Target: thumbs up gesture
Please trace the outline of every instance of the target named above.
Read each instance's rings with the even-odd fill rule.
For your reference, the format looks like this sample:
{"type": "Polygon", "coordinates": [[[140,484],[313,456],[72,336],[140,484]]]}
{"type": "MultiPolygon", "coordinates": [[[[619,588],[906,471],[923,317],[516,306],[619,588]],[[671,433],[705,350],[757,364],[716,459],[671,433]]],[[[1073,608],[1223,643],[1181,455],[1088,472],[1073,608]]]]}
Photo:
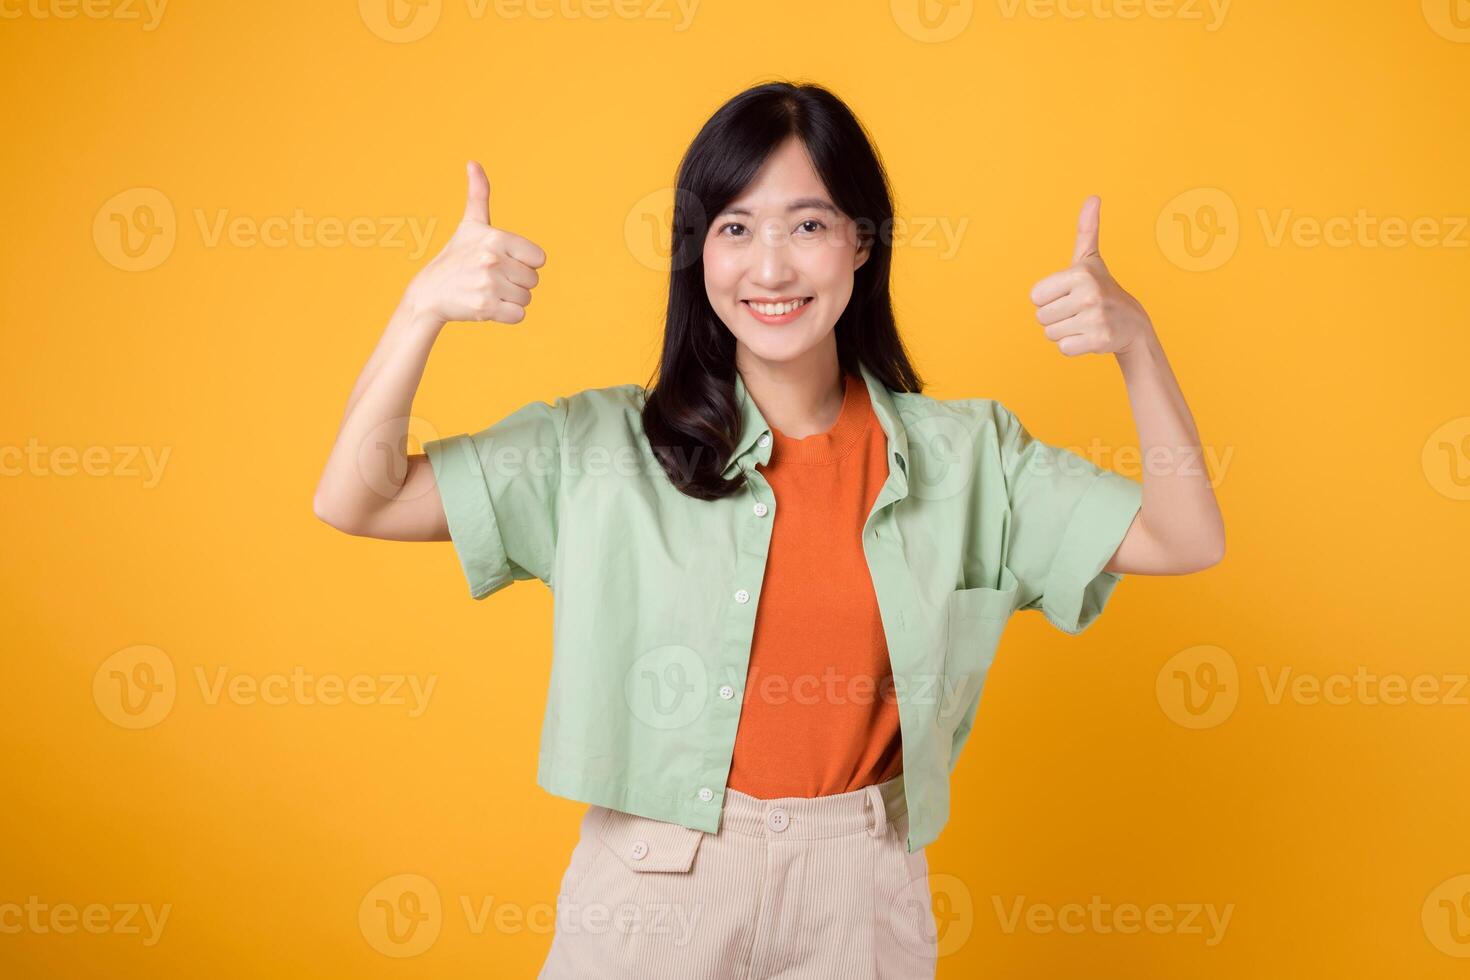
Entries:
{"type": "Polygon", "coordinates": [[[1121,355],[1142,344],[1142,339],[1154,329],[1142,305],[1114,280],[1098,252],[1100,199],[1096,195],[1087,197],[1079,216],[1076,241],[1070,266],[1043,279],[1033,286],[1030,296],[1047,339],[1055,341],[1062,354],[1070,356],[1087,353],[1113,353],[1121,355]]]}
{"type": "Polygon", "coordinates": [[[422,269],[409,286],[409,298],[417,308],[441,321],[493,321],[516,324],[522,320],[540,275],[535,271],[547,261],[544,251],[530,240],[491,225],[489,206],[489,180],[479,163],[472,161],[467,165],[468,187],[464,217],[440,253],[422,269]]]}

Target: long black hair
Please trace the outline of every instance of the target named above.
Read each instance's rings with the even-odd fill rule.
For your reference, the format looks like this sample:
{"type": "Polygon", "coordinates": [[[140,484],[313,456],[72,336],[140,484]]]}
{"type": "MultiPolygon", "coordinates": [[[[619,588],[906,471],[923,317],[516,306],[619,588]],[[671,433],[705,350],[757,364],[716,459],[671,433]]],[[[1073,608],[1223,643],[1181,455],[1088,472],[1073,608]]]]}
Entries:
{"type": "Polygon", "coordinates": [[[668,305],[660,363],[642,411],[643,428],[663,469],[680,492],[699,499],[717,499],[738,491],[745,483],[743,472],[728,481],[721,475],[740,436],[741,418],[735,390],[735,338],[711,307],[704,283],[703,248],[711,216],[721,213],[751,182],[770,153],[793,135],[801,141],[835,205],[858,226],[859,242],[872,249],[868,258],[856,271],[851,299],[834,326],[840,371],[856,375],[862,363],[892,391],[919,392],[923,384],[909,362],[897,330],[890,296],[893,208],[885,169],[862,124],[839,98],[818,85],[771,82],[747,89],[725,103],[705,124],[682,157],[675,184],[668,305]]]}

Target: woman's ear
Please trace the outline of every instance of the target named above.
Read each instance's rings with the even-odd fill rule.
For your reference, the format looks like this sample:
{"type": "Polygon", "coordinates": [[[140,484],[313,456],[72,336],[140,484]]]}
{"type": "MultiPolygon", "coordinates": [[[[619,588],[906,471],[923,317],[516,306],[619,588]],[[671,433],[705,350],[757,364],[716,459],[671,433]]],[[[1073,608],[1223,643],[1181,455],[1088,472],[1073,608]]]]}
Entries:
{"type": "Polygon", "coordinates": [[[871,242],[864,242],[858,245],[854,267],[854,273],[865,264],[871,253],[871,242]]]}

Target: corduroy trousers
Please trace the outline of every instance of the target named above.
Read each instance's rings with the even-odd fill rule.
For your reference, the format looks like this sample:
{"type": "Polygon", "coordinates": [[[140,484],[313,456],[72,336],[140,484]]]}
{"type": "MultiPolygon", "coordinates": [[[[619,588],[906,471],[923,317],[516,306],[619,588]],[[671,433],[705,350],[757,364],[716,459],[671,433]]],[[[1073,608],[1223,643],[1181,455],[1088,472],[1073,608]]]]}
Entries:
{"type": "Polygon", "coordinates": [[[906,852],[907,819],[901,774],[884,783],[828,797],[761,799],[727,788],[719,832],[709,833],[592,804],[588,810],[558,894],[555,934],[539,980],[933,980],[937,946],[925,851],[906,852]]]}

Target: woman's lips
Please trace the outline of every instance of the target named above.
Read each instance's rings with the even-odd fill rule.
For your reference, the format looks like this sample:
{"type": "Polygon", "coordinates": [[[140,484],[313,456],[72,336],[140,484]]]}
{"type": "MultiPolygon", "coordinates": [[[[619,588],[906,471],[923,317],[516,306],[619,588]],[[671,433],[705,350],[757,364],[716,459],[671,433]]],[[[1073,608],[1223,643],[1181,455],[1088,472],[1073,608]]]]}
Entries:
{"type": "Polygon", "coordinates": [[[811,304],[814,298],[808,297],[802,304],[789,312],[773,316],[760,312],[750,305],[749,301],[741,301],[741,305],[757,320],[767,325],[779,325],[788,323],[793,321],[803,314],[811,304]]]}

